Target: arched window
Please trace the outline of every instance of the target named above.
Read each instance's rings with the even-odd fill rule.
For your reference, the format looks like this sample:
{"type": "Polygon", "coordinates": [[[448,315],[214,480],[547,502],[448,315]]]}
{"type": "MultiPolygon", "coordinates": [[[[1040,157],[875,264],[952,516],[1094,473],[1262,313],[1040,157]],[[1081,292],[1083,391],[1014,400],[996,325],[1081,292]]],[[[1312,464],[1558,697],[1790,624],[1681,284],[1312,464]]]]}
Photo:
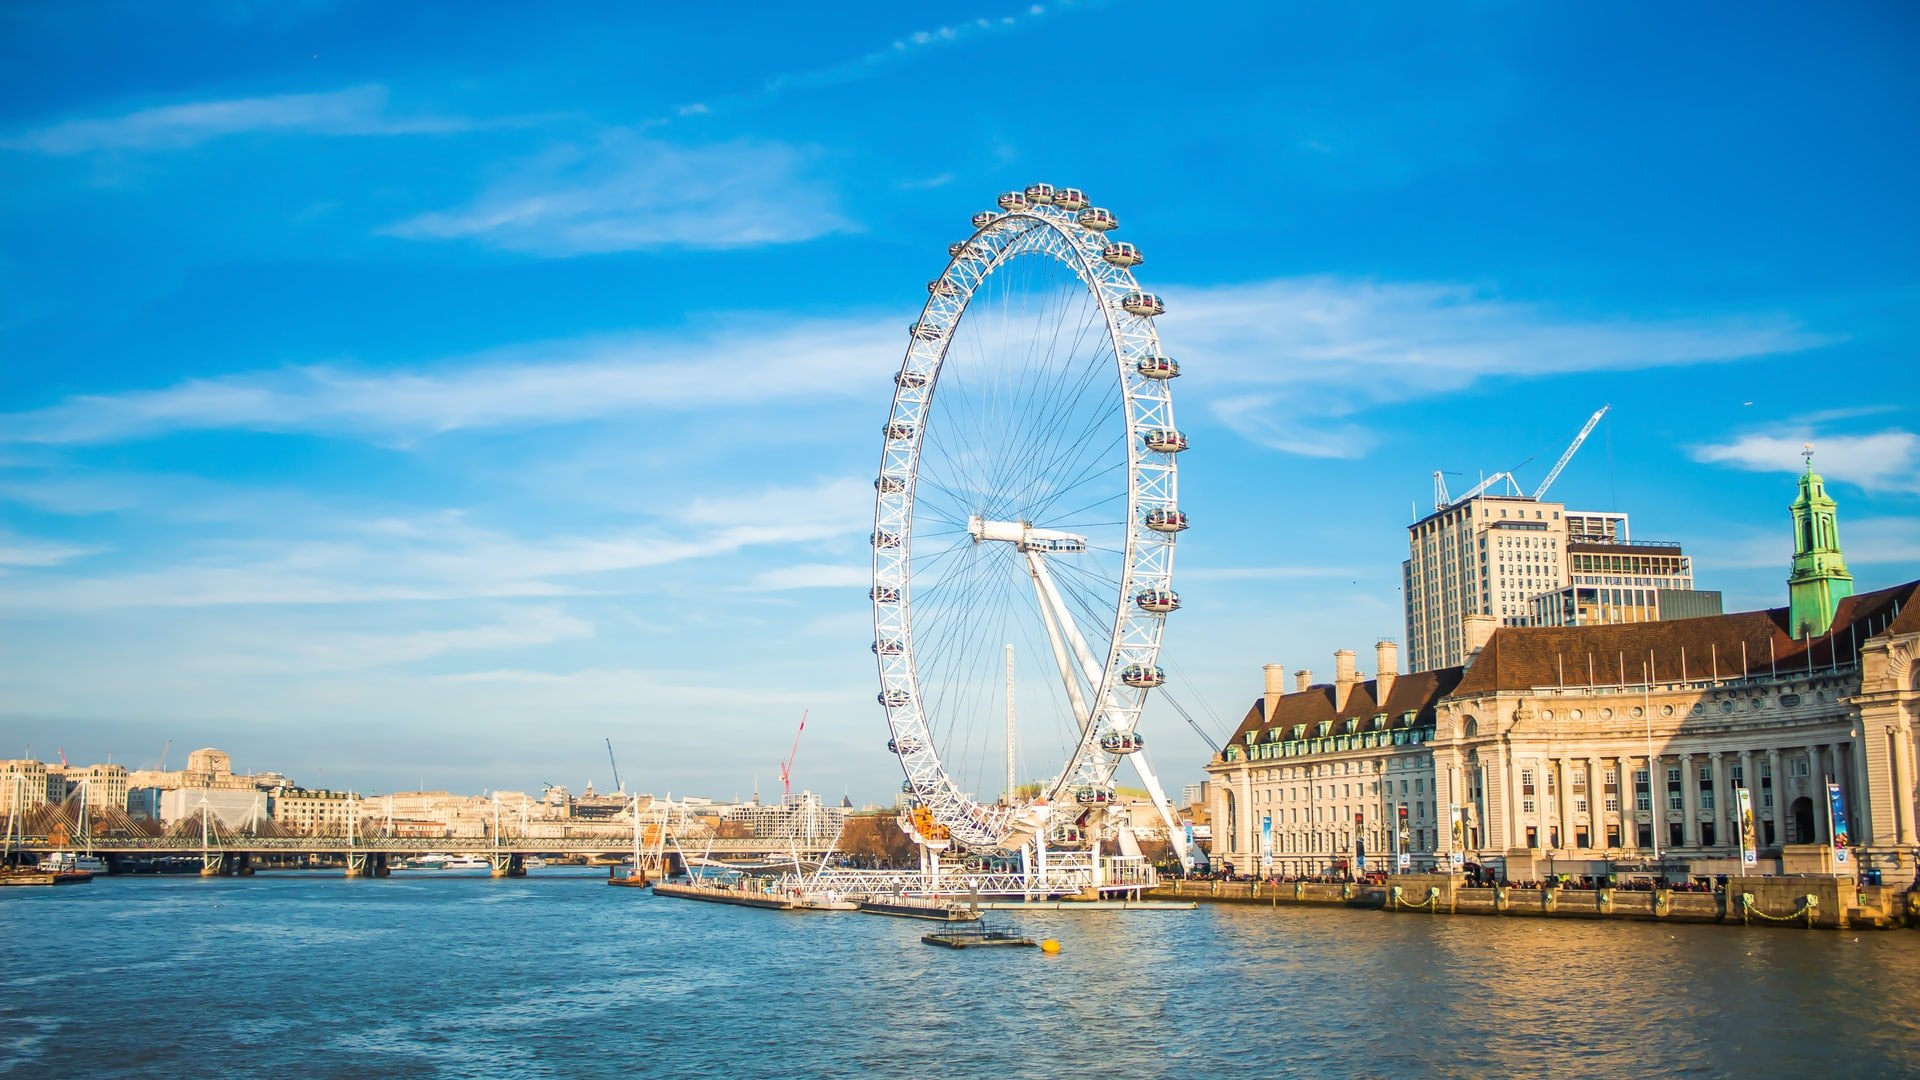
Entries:
{"type": "Polygon", "coordinates": [[[1477,719],[1470,715],[1465,718],[1462,728],[1462,737],[1470,739],[1479,736],[1477,719]]]}

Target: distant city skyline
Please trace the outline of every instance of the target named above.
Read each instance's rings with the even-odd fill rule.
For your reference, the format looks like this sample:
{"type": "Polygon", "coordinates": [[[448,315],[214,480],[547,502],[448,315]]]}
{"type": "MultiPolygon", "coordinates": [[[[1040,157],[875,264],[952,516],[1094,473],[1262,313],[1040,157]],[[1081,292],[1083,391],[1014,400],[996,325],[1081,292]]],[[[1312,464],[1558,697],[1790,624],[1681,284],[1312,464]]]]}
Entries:
{"type": "MultiPolygon", "coordinates": [[[[874,472],[891,384],[928,281],[998,192],[1038,182],[1083,186],[1144,252],[1191,450],[1182,459],[1177,612],[1162,652],[1176,701],[1221,739],[1260,692],[1263,663],[1329,672],[1334,651],[1401,636],[1406,525],[1430,510],[1434,469],[1461,490],[1502,469],[1531,489],[1595,408],[1613,408],[1552,490],[1568,506],[1632,514],[1635,537],[1685,544],[1697,589],[1723,591],[1727,611],[1785,605],[1792,544],[1788,508],[1806,442],[1839,505],[1839,539],[1861,592],[1920,577],[1920,380],[1913,375],[1920,238],[1911,186],[1920,13],[1900,6],[1562,10],[1496,4],[1463,16],[1415,5],[1347,11],[1229,3],[1191,9],[1051,0],[975,6],[943,23],[899,6],[766,9],[743,21],[670,8],[587,18],[506,7],[44,5],[0,12],[0,293],[0,741],[0,753],[141,766],[206,745],[309,784],[371,791],[609,786],[608,737],[630,789],[730,797],[769,788],[807,709],[792,786],[879,804],[899,785],[874,682],[866,585],[874,472]]],[[[1143,727],[1171,790],[1199,781],[1209,748],[1163,700],[1143,727]]]]}

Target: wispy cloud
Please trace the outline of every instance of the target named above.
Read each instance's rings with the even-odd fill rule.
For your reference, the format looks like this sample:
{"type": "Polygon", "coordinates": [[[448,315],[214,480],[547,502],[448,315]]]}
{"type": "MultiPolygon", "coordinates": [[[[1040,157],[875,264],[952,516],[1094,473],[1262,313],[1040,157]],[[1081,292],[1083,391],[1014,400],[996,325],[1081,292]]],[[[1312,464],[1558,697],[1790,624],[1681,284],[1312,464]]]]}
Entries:
{"type": "Polygon", "coordinates": [[[53,567],[108,550],[98,546],[75,545],[37,540],[0,532],[0,568],[13,567],[53,567]]]}
{"type": "Polygon", "coordinates": [[[1863,488],[1920,494],[1920,434],[1896,429],[1865,435],[1816,435],[1811,427],[1787,434],[1750,433],[1727,442],[1693,447],[1690,452],[1696,461],[1758,472],[1798,473],[1806,466],[1801,452],[1810,445],[1814,451],[1817,470],[1829,479],[1855,484],[1863,488]]]}
{"type": "Polygon", "coordinates": [[[799,242],[852,228],[830,187],[806,176],[813,152],[780,143],[737,141],[690,148],[644,138],[629,131],[613,131],[589,145],[559,145],[513,168],[464,208],[419,215],[385,229],[390,235],[423,240],[470,240],[506,250],[551,257],[658,248],[722,248],[799,242]]]}
{"type": "Polygon", "coordinates": [[[110,443],[182,431],[224,429],[335,434],[401,443],[456,430],[573,422],[636,413],[870,394],[904,349],[901,323],[851,320],[788,323],[739,318],[737,328],[690,335],[637,335],[522,347],[413,370],[374,372],[342,366],[320,366],[247,372],[221,378],[187,380],[162,389],[74,397],[43,409],[0,415],[0,440],[57,444],[110,443]]]}
{"type": "Polygon", "coordinates": [[[119,115],[73,120],[35,129],[0,141],[0,147],[62,156],[109,150],[153,151],[186,149],[218,138],[251,133],[266,133],[353,136],[390,135],[456,131],[475,126],[470,120],[431,116],[397,117],[388,114],[388,91],[381,85],[367,85],[330,92],[214,100],[153,107],[119,115]]]}
{"type": "Polygon", "coordinates": [[[743,586],[743,591],[756,592],[773,592],[820,588],[853,588],[866,585],[871,579],[871,567],[853,563],[811,563],[768,570],[758,573],[743,586]]]}
{"type": "Polygon", "coordinates": [[[1090,10],[1103,5],[1097,0],[1082,3],[1075,0],[1053,0],[1049,3],[1033,3],[1003,15],[962,20],[902,35],[885,45],[854,58],[821,67],[772,75],[754,90],[723,95],[706,101],[678,105],[671,117],[662,118],[654,123],[668,123],[674,118],[700,116],[769,104],[790,91],[862,81],[934,50],[1032,27],[1049,11],[1090,10]]]}
{"type": "Polygon", "coordinates": [[[1384,283],[1328,277],[1305,277],[1214,289],[1174,290],[1162,334],[1183,357],[1200,361],[1189,368],[1219,418],[1253,442],[1308,457],[1357,457],[1368,450],[1375,438],[1357,414],[1376,406],[1460,390],[1486,378],[1539,376],[1602,370],[1625,370],[1732,360],[1812,348],[1832,341],[1784,315],[1605,321],[1565,317],[1541,306],[1510,301],[1471,287],[1441,283],[1384,283]]]}
{"type": "Polygon", "coordinates": [[[277,670],[310,671],[355,670],[413,663],[455,653],[515,650],[595,636],[595,625],[554,605],[538,605],[504,612],[489,621],[448,628],[421,629],[398,633],[299,634],[286,636],[284,648],[271,652],[256,652],[242,659],[242,665],[277,670]]]}
{"type": "Polygon", "coordinates": [[[16,611],[93,611],[127,608],[187,608],[286,605],[328,605],[484,599],[522,599],[622,593],[654,587],[645,573],[670,565],[734,555],[748,549],[841,540],[868,527],[855,499],[859,482],[839,477],[806,487],[767,488],[659,525],[596,533],[516,534],[474,524],[459,512],[370,521],[308,524],[305,536],[288,537],[266,528],[240,539],[209,544],[205,550],[157,568],[70,576],[50,568],[18,575],[7,589],[7,608],[16,611]]]}

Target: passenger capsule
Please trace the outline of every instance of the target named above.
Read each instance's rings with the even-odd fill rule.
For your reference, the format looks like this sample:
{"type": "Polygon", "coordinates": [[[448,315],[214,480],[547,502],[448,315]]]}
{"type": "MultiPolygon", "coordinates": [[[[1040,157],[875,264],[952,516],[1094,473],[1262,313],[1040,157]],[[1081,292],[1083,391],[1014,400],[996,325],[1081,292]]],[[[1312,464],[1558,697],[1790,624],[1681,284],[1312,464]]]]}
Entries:
{"type": "Polygon", "coordinates": [[[1112,796],[1106,789],[1094,787],[1083,787],[1075,790],[1075,801],[1079,804],[1085,806],[1100,806],[1110,804],[1112,796]]]}
{"type": "Polygon", "coordinates": [[[1077,212],[1086,208],[1089,204],[1087,197],[1080,189],[1068,187],[1059,189],[1055,193],[1053,199],[1053,205],[1068,212],[1077,212]]]}
{"type": "Polygon", "coordinates": [[[1144,741],[1138,734],[1130,732],[1110,732],[1101,738],[1100,744],[1103,751],[1115,755],[1127,755],[1143,749],[1144,741]]]}
{"type": "Polygon", "coordinates": [[[1122,298],[1121,307],[1131,314],[1142,317],[1151,317],[1163,314],[1165,309],[1163,302],[1156,294],[1136,292],[1128,294],[1122,298]]]}
{"type": "Polygon", "coordinates": [[[1188,528],[1188,519],[1184,513],[1172,508],[1157,508],[1147,512],[1144,517],[1144,523],[1149,529],[1157,532],[1169,534],[1181,532],[1188,528]]]}
{"type": "Polygon", "coordinates": [[[984,211],[974,215],[971,220],[973,225],[977,230],[985,227],[995,220],[999,215],[993,212],[984,211]]]}
{"type": "Polygon", "coordinates": [[[1084,228],[1104,232],[1117,228],[1118,223],[1116,218],[1105,208],[1090,207],[1079,212],[1076,219],[1077,223],[1084,228]]]}
{"type": "Polygon", "coordinates": [[[896,440],[912,439],[914,432],[914,425],[901,421],[892,421],[883,429],[887,438],[896,440]]]}
{"type": "Polygon", "coordinates": [[[1056,831],[1055,839],[1059,842],[1071,844],[1082,842],[1085,838],[1085,832],[1076,826],[1065,826],[1056,831]]]}
{"type": "Polygon", "coordinates": [[[958,294],[959,290],[957,286],[943,279],[936,279],[927,283],[927,291],[931,296],[950,297],[958,294]]]}
{"type": "Polygon", "coordinates": [[[1169,589],[1149,588],[1137,594],[1135,598],[1136,605],[1144,611],[1156,614],[1166,614],[1176,610],[1182,605],[1177,593],[1169,589]]]}
{"type": "Polygon", "coordinates": [[[958,258],[968,246],[966,242],[957,242],[949,245],[948,249],[950,258],[958,258]]]}
{"type": "Polygon", "coordinates": [[[917,340],[930,341],[939,339],[941,332],[939,326],[926,322],[918,322],[910,325],[910,335],[917,340]]]}
{"type": "Polygon", "coordinates": [[[1051,184],[1032,184],[1025,189],[1025,197],[1028,203],[1035,205],[1048,205],[1053,203],[1055,195],[1055,190],[1051,184]]]}
{"type": "Polygon", "coordinates": [[[1152,429],[1142,433],[1143,444],[1150,450],[1161,453],[1179,453],[1189,448],[1189,442],[1183,432],[1171,429],[1152,429]]]}
{"type": "Polygon", "coordinates": [[[871,535],[871,542],[874,547],[882,549],[893,549],[899,547],[900,541],[898,534],[884,531],[877,531],[871,535]]]}
{"type": "Polygon", "coordinates": [[[1180,373],[1180,368],[1177,362],[1171,358],[1159,356],[1145,357],[1136,363],[1136,370],[1145,378],[1161,380],[1176,378],[1180,373]]]}
{"type": "Polygon", "coordinates": [[[876,603],[894,604],[900,601],[900,593],[897,588],[876,586],[870,589],[870,599],[876,603]]]}
{"type": "Polygon", "coordinates": [[[886,707],[898,707],[906,705],[910,699],[908,692],[900,689],[885,690],[877,696],[877,700],[886,707]]]}
{"type": "Polygon", "coordinates": [[[1134,244],[1125,242],[1117,242],[1107,245],[1102,252],[1102,259],[1109,264],[1121,268],[1129,268],[1142,264],[1145,259],[1134,244]]]}
{"type": "Polygon", "coordinates": [[[903,642],[896,638],[882,638],[875,641],[870,647],[872,651],[878,655],[900,655],[904,650],[903,642]]]}
{"type": "Polygon", "coordinates": [[[911,739],[899,740],[889,739],[887,743],[887,749],[889,753],[900,754],[909,754],[915,752],[918,746],[917,742],[911,739]]]}
{"type": "Polygon", "coordinates": [[[906,481],[902,478],[890,475],[883,475],[874,481],[875,490],[882,494],[897,494],[906,490],[906,481]]]}
{"type": "Polygon", "coordinates": [[[1165,670],[1156,665],[1136,665],[1124,667],[1121,673],[1121,681],[1127,686],[1139,689],[1158,687],[1166,682],[1165,670]]]}
{"type": "Polygon", "coordinates": [[[1025,194],[1020,191],[1010,191],[1001,194],[998,198],[997,203],[1001,209],[1010,212],[1028,209],[1029,204],[1025,194]]]}
{"type": "Polygon", "coordinates": [[[895,379],[896,385],[905,388],[918,388],[926,385],[928,381],[927,373],[918,371],[904,370],[896,374],[895,379]]]}
{"type": "Polygon", "coordinates": [[[910,794],[914,792],[914,788],[911,780],[903,780],[901,788],[902,793],[910,794]]]}

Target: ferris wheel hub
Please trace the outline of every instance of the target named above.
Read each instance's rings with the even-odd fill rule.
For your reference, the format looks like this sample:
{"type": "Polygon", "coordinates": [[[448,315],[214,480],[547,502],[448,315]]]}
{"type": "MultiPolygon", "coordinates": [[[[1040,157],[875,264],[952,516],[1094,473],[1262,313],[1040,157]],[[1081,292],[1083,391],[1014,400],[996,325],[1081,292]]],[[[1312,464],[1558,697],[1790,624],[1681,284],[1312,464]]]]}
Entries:
{"type": "Polygon", "coordinates": [[[994,541],[1012,543],[1018,551],[1063,552],[1081,552],[1086,550],[1088,541],[1085,536],[1059,530],[1037,528],[1028,522],[987,520],[978,514],[969,517],[968,531],[975,542],[994,541]]]}

